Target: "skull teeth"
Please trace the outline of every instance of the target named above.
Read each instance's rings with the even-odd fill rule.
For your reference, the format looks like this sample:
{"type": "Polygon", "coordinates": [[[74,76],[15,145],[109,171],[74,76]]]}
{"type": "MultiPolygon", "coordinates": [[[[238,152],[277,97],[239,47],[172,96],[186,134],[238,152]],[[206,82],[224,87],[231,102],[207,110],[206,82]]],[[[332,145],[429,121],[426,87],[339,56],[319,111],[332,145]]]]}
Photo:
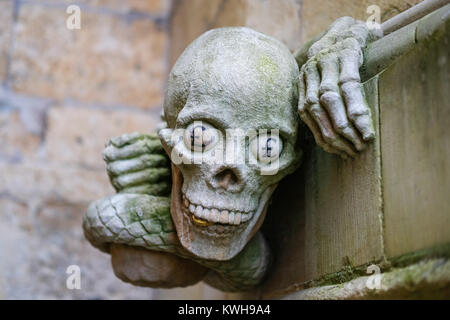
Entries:
{"type": "Polygon", "coordinates": [[[205,221],[214,223],[218,223],[226,225],[239,225],[248,221],[253,217],[253,212],[247,213],[225,210],[221,210],[216,208],[205,208],[200,205],[196,205],[190,202],[187,197],[183,194],[183,204],[186,209],[193,215],[198,219],[205,221]]]}

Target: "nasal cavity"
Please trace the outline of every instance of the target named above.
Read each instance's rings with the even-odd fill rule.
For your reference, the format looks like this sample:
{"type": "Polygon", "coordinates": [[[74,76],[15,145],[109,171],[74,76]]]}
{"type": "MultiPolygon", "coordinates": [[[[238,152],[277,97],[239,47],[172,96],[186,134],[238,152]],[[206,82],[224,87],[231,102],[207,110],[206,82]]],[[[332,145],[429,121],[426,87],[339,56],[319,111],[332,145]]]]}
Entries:
{"type": "Polygon", "coordinates": [[[218,187],[226,190],[232,186],[238,184],[239,180],[237,176],[234,171],[230,169],[226,169],[216,174],[215,179],[218,187]]]}

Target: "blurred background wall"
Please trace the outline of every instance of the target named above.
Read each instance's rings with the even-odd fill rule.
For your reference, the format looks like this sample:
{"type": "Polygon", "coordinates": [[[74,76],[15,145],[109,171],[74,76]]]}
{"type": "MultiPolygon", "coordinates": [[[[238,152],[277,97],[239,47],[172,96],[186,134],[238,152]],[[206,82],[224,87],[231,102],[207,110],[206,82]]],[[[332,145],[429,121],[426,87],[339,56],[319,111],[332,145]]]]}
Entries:
{"type": "Polygon", "coordinates": [[[155,290],[134,287],[120,281],[113,275],[108,256],[97,251],[84,240],[81,228],[81,217],[89,202],[114,192],[109,185],[101,155],[104,143],[111,137],[133,131],[147,132],[154,129],[160,114],[166,77],[171,66],[185,47],[204,31],[215,27],[245,25],[278,38],[293,50],[306,40],[321,32],[338,17],[348,15],[365,20],[368,16],[365,9],[372,3],[382,7],[382,21],[421,1],[417,0],[212,0],[0,0],[0,299],[31,298],[76,298],[97,299],[120,298],[218,298],[225,297],[216,291],[201,285],[182,290],[155,290]],[[70,265],[79,265],[82,273],[82,290],[66,289],[66,268],[70,265]],[[81,30],[66,29],[67,6],[76,3],[81,9],[81,30]]]}

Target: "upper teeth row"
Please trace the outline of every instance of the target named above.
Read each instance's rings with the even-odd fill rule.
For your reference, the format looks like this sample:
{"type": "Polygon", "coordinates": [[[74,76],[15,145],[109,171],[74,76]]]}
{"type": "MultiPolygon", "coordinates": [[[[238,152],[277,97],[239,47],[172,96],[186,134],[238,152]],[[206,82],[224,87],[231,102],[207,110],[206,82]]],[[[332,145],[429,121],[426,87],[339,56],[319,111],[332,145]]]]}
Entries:
{"type": "Polygon", "coordinates": [[[185,196],[184,198],[183,202],[185,207],[196,217],[200,219],[215,223],[227,224],[234,225],[238,225],[251,219],[252,213],[245,214],[247,213],[236,212],[225,210],[219,210],[214,208],[210,209],[201,207],[203,206],[191,204],[189,200],[185,196]]]}

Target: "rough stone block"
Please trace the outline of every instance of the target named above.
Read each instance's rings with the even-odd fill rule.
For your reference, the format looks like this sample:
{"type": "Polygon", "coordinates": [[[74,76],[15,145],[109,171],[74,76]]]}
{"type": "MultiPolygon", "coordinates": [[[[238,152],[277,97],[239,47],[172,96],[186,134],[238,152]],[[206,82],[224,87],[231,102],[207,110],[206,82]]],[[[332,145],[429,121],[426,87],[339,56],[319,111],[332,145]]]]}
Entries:
{"type": "Polygon", "coordinates": [[[23,201],[34,201],[40,203],[54,202],[81,205],[86,205],[95,200],[115,192],[109,183],[108,178],[104,170],[92,170],[76,168],[65,166],[51,166],[40,164],[31,164],[17,165],[0,163],[0,172],[2,172],[2,176],[0,180],[0,194],[5,194],[23,201]]]}
{"type": "MultiPolygon", "coordinates": [[[[226,2],[219,0],[212,0],[208,1],[198,0],[180,0],[175,2],[174,7],[173,14],[171,18],[171,65],[174,64],[179,56],[188,45],[200,35],[214,26],[218,17],[222,15],[223,9],[221,4],[226,5],[226,2]]],[[[244,20],[243,17],[242,5],[237,7],[235,3],[234,10],[233,24],[226,18],[222,18],[222,25],[242,25],[244,20]]],[[[231,2],[236,2],[236,0],[232,0],[231,2]]]]}
{"type": "Polygon", "coordinates": [[[83,212],[86,207],[54,204],[54,203],[37,205],[30,203],[22,202],[12,198],[0,198],[0,232],[2,236],[0,243],[0,298],[7,299],[150,299],[154,297],[153,290],[146,288],[137,288],[122,282],[114,276],[108,256],[91,247],[88,242],[84,239],[80,225],[83,212]],[[67,276],[66,269],[72,265],[80,266],[81,275],[81,290],[69,290],[66,285],[67,276]]]}
{"type": "Polygon", "coordinates": [[[394,257],[418,250],[450,242],[450,203],[449,199],[450,189],[450,149],[449,145],[450,127],[450,93],[450,60],[448,45],[450,41],[449,25],[447,22],[447,31],[432,41],[421,45],[399,60],[380,76],[380,92],[381,134],[383,138],[381,145],[383,169],[382,173],[383,179],[385,238],[387,257],[394,257]]]}
{"type": "Polygon", "coordinates": [[[182,0],[176,2],[171,23],[172,27],[171,65],[173,65],[186,46],[203,33],[210,29],[222,27],[237,26],[246,26],[254,29],[260,32],[273,36],[283,42],[292,50],[296,49],[300,44],[301,39],[300,34],[301,29],[300,18],[300,0],[271,0],[267,1],[249,0],[232,0],[226,1],[214,0],[210,1],[196,0],[182,0]]]}
{"type": "Polygon", "coordinates": [[[75,4],[89,6],[90,8],[112,10],[116,12],[124,14],[131,13],[144,13],[152,15],[164,15],[168,14],[171,6],[172,0],[129,0],[125,1],[121,0],[79,0],[75,1],[71,0],[35,0],[33,1],[44,3],[50,3],[67,5],[75,4]]]}
{"type": "Polygon", "coordinates": [[[168,14],[171,4],[171,0],[129,0],[125,1],[121,0],[81,0],[81,3],[85,3],[91,6],[95,6],[117,10],[121,12],[139,12],[151,14],[168,14]]]}
{"type": "Polygon", "coordinates": [[[288,46],[292,50],[297,49],[301,43],[301,22],[300,18],[301,14],[301,0],[270,0],[266,1],[252,0],[248,0],[247,16],[245,25],[258,31],[271,36],[279,40],[288,46]]]}
{"type": "Polygon", "coordinates": [[[11,66],[11,84],[13,89],[20,93],[42,97],[61,99],[74,99],[82,102],[115,105],[130,105],[144,108],[161,105],[166,71],[165,55],[168,38],[166,32],[158,27],[152,20],[146,18],[128,19],[112,14],[102,14],[90,11],[81,11],[81,30],[70,30],[65,27],[68,16],[63,7],[57,6],[44,7],[34,4],[23,4],[20,8],[17,25],[15,43],[11,66]]]}
{"type": "Polygon", "coordinates": [[[17,110],[2,109],[0,105],[0,160],[12,163],[16,163],[25,160],[30,160],[34,159],[40,145],[40,137],[37,135],[30,132],[20,118],[20,112],[17,110]]]}
{"type": "Polygon", "coordinates": [[[140,132],[147,133],[153,131],[158,120],[151,114],[140,112],[114,111],[95,110],[86,108],[74,107],[56,107],[50,109],[48,113],[48,126],[46,136],[46,148],[49,161],[60,164],[71,165],[82,165],[94,168],[104,169],[104,162],[102,158],[102,153],[105,143],[111,138],[125,133],[140,132]]]}

